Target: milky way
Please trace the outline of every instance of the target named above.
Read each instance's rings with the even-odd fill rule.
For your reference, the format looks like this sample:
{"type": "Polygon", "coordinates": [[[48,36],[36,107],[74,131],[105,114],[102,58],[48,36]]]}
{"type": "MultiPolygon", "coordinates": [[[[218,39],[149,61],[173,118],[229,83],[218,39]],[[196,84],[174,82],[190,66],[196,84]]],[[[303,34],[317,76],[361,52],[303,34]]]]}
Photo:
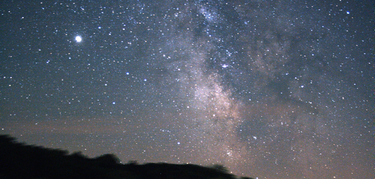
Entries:
{"type": "Polygon", "coordinates": [[[1,92],[0,129],[2,134],[9,134],[27,143],[74,151],[80,151],[91,157],[106,153],[113,153],[124,162],[135,160],[141,163],[155,162],[190,163],[205,165],[222,164],[236,175],[263,178],[374,178],[374,107],[375,103],[374,26],[373,1],[352,2],[346,1],[289,2],[255,1],[154,1],[39,2],[20,1],[16,3],[7,1],[1,3],[0,80],[1,92]]]}

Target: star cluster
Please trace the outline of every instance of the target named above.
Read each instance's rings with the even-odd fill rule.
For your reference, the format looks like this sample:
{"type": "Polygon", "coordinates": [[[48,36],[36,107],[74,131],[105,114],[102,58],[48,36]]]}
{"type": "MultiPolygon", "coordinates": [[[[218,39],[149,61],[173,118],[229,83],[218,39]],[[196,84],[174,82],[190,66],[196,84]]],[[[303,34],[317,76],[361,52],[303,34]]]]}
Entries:
{"type": "Polygon", "coordinates": [[[80,151],[89,156],[95,156],[105,153],[113,153],[124,162],[136,160],[142,163],[153,162],[190,163],[206,165],[221,164],[237,175],[264,178],[374,178],[374,123],[375,89],[374,32],[374,1],[353,2],[337,0],[333,1],[224,1],[196,0],[158,1],[128,0],[83,2],[79,1],[20,1],[2,1],[0,9],[1,28],[0,53],[0,133],[9,134],[24,142],[73,151],[80,151]]]}

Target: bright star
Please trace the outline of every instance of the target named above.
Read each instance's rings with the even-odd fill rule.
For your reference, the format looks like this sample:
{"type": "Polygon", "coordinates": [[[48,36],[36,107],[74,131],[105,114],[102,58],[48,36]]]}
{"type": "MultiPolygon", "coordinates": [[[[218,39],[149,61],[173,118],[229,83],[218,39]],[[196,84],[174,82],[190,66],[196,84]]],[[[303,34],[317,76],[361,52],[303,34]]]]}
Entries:
{"type": "Polygon", "coordinates": [[[76,36],[75,38],[76,42],[81,42],[82,41],[82,37],[80,36],[76,36]]]}

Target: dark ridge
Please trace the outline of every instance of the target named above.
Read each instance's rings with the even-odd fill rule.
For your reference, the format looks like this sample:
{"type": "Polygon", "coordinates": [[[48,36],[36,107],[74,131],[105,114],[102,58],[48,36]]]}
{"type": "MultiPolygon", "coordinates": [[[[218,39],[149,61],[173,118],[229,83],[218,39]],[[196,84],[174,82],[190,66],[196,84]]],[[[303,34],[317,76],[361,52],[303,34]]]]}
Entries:
{"type": "MultiPolygon", "coordinates": [[[[131,161],[127,164],[121,164],[119,159],[114,154],[106,154],[93,158],[88,158],[81,153],[77,152],[71,154],[67,151],[58,149],[52,149],[19,143],[13,138],[7,135],[0,135],[0,179],[28,178],[31,179],[68,179],[118,179],[122,178],[127,179],[236,179],[237,177],[227,172],[226,168],[220,165],[215,165],[211,167],[205,167],[197,165],[187,164],[183,164],[151,163],[139,165],[135,161],[131,161]]],[[[248,177],[241,177],[248,179],[248,177]]]]}

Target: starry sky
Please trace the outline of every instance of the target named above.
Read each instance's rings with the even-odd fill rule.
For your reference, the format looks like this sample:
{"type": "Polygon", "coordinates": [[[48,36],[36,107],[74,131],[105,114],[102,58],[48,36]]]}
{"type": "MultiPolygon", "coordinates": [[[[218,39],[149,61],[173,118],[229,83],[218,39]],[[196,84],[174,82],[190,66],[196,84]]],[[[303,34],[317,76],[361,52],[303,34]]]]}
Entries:
{"type": "Polygon", "coordinates": [[[90,157],[113,152],[124,164],[133,159],[140,163],[163,162],[183,164],[187,163],[205,165],[222,164],[235,175],[264,178],[374,178],[375,162],[375,109],[375,32],[374,1],[317,0],[313,1],[211,0],[116,0],[112,1],[96,0],[77,1],[71,0],[50,1],[22,0],[5,0],[0,3],[0,134],[9,134],[24,143],[81,152],[90,157]]]}

